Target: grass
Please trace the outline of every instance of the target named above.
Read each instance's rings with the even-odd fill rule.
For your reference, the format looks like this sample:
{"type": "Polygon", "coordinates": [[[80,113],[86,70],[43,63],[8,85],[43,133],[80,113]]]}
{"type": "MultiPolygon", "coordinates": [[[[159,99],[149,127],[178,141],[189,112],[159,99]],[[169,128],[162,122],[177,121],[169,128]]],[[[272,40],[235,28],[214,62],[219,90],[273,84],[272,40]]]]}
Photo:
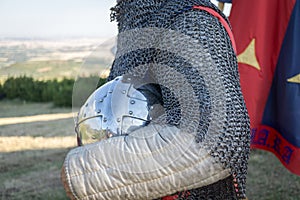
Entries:
{"type": "MultiPolygon", "coordinates": [[[[33,145],[31,150],[4,152],[0,152],[0,200],[12,200],[31,199],[36,200],[40,199],[53,200],[66,200],[67,198],[60,181],[60,170],[65,156],[71,147],[66,145],[65,148],[48,149],[42,148],[38,149],[34,149],[34,145],[28,142],[28,146],[33,145]]],[[[253,150],[250,157],[247,184],[247,193],[249,200],[300,200],[300,177],[294,175],[288,172],[281,164],[276,157],[267,152],[257,150],[253,150]]],[[[26,136],[50,138],[74,136],[75,141],[73,118],[46,122],[37,122],[0,126],[0,137],[15,136],[28,137],[26,136]]],[[[64,108],[55,108],[50,104],[23,103],[19,101],[0,101],[0,117],[11,117],[42,114],[70,112],[70,109],[64,108]]],[[[0,145],[6,145],[1,143],[0,139],[0,145]]]]}
{"type": "Polygon", "coordinates": [[[0,83],[3,84],[8,77],[17,77],[24,76],[32,77],[38,80],[51,80],[56,79],[61,80],[64,78],[76,78],[76,76],[81,76],[86,77],[92,75],[96,75],[105,76],[107,72],[111,65],[110,59],[105,57],[97,58],[89,57],[83,62],[76,62],[72,60],[62,61],[63,60],[39,61],[29,61],[19,62],[11,65],[7,67],[0,67],[0,83]]]}
{"type": "Polygon", "coordinates": [[[274,155],[268,152],[263,151],[259,150],[252,150],[249,165],[247,184],[248,190],[248,195],[249,199],[268,200],[300,200],[300,177],[290,173],[279,161],[274,155]]]}
{"type": "Polygon", "coordinates": [[[67,199],[60,181],[60,169],[65,155],[69,149],[56,149],[52,150],[33,150],[0,154],[0,199],[47,199],[51,200],[56,199],[67,199]]]}
{"type": "Polygon", "coordinates": [[[3,76],[2,79],[5,78],[12,76],[16,77],[25,75],[33,77],[35,79],[41,79],[41,77],[45,80],[57,78],[70,77],[75,78],[74,75],[76,75],[79,71],[82,64],[83,63],[79,63],[72,61],[27,61],[23,62],[20,62],[7,67],[0,68],[0,72],[3,76]]]}
{"type": "Polygon", "coordinates": [[[29,103],[25,101],[17,100],[1,100],[0,103],[0,117],[4,118],[5,117],[16,117],[27,116],[43,114],[64,113],[69,113],[71,112],[71,108],[64,108],[54,107],[52,103],[29,103]]]}
{"type": "MultiPolygon", "coordinates": [[[[31,199],[62,200],[67,199],[63,188],[60,181],[60,170],[65,156],[71,147],[65,143],[61,144],[65,148],[36,148],[35,138],[42,137],[46,140],[48,138],[52,140],[59,137],[70,138],[69,140],[73,140],[75,147],[76,141],[74,130],[74,123],[72,118],[45,122],[37,122],[0,126],[0,145],[11,144],[11,151],[17,145],[21,146],[19,142],[22,142],[22,138],[26,137],[26,149],[32,149],[32,150],[0,152],[0,200],[12,199],[16,200],[27,199],[31,199]],[[7,141],[3,141],[4,136],[7,141]]],[[[42,114],[61,113],[67,113],[71,112],[71,108],[55,108],[52,104],[30,103],[26,103],[17,100],[13,101],[0,101],[0,117],[12,117],[42,114]]],[[[57,139],[57,144],[66,141],[57,139]]],[[[51,144],[44,144],[49,146],[51,144]]]]}

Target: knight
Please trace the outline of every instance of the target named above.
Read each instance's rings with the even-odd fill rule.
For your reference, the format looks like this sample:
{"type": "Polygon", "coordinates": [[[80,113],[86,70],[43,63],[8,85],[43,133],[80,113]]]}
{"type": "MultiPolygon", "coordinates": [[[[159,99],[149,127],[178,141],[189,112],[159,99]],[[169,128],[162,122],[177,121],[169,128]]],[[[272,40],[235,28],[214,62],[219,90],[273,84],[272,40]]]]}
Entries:
{"type": "Polygon", "coordinates": [[[62,168],[62,178],[66,192],[71,199],[213,199],[225,200],[246,198],[246,176],[250,145],[250,134],[249,119],[240,86],[234,41],[228,20],[217,7],[208,0],[118,0],[116,5],[112,10],[112,20],[118,21],[118,31],[117,52],[106,85],[94,92],[80,110],[77,126],[81,145],[68,153],[62,168]]]}

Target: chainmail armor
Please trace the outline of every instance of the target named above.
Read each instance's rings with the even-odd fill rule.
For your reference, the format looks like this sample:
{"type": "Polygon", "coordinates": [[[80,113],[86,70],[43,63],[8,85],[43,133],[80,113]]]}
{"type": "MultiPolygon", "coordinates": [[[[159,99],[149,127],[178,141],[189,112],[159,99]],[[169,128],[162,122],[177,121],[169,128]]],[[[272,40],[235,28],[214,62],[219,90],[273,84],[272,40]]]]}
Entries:
{"type": "MultiPolygon", "coordinates": [[[[112,10],[112,20],[116,19],[118,23],[119,33],[130,31],[137,32],[141,29],[154,27],[169,30],[177,31],[194,39],[209,53],[214,62],[218,72],[218,79],[215,79],[213,75],[209,82],[205,81],[197,69],[194,69],[190,62],[177,55],[162,49],[157,48],[139,49],[116,57],[109,76],[108,80],[127,73],[133,73],[138,76],[146,73],[146,69],[139,67],[151,63],[158,63],[162,65],[168,65],[184,76],[192,87],[200,103],[199,110],[201,115],[197,129],[196,142],[203,144],[204,147],[210,150],[212,156],[216,158],[223,164],[224,168],[230,168],[232,177],[223,180],[208,186],[187,191],[189,195],[179,196],[179,199],[241,199],[245,198],[247,162],[249,156],[250,142],[250,130],[249,119],[240,87],[236,56],[229,37],[226,31],[218,19],[205,11],[193,10],[194,5],[204,6],[214,9],[228,21],[224,15],[208,0],[121,0],[112,10]],[[208,84],[216,85],[221,84],[225,87],[224,95],[226,107],[225,116],[222,127],[217,127],[218,133],[213,136],[209,135],[209,130],[213,119],[211,116],[211,101],[214,101],[206,86],[208,84]]],[[[181,125],[180,114],[181,116],[180,105],[174,94],[168,88],[161,86],[161,91],[167,116],[167,123],[177,126],[181,125]]],[[[152,75],[155,79],[166,80],[173,79],[168,71],[170,68],[165,69],[151,70],[152,75]]],[[[117,54],[127,47],[118,43],[118,47],[117,54]]],[[[119,37],[118,42],[125,39],[119,37]]],[[[198,55],[192,55],[196,60],[198,55]]],[[[133,43],[136,41],[132,40],[127,43],[133,43]]],[[[158,48],[161,41],[157,41],[158,48]]]]}

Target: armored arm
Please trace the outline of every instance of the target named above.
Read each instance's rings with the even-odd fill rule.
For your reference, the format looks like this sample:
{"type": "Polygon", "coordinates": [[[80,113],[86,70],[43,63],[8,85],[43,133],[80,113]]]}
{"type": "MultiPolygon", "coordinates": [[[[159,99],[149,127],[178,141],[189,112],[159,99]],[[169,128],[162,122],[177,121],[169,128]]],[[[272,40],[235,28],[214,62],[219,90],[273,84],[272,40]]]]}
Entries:
{"type": "Polygon", "coordinates": [[[110,75],[111,79],[120,75],[128,75],[160,86],[163,103],[164,114],[151,121],[147,126],[142,127],[126,135],[111,138],[71,150],[66,157],[63,167],[63,174],[65,182],[75,199],[153,199],[172,194],[177,191],[187,190],[209,185],[223,179],[233,174],[237,175],[242,187],[244,178],[244,166],[247,159],[247,151],[249,147],[248,118],[239,85],[236,58],[226,31],[216,18],[204,12],[191,11],[179,14],[163,26],[157,25],[125,30],[118,35],[118,49],[116,59],[110,75]],[[245,161],[239,162],[240,157],[245,161]]]}

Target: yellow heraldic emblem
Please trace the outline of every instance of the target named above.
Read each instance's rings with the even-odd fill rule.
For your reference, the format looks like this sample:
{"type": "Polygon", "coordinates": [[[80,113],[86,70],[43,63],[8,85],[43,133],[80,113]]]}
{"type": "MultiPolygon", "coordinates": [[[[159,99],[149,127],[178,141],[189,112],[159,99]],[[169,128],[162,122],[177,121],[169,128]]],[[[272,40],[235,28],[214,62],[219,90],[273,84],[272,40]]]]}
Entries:
{"type": "Polygon", "coordinates": [[[238,63],[242,63],[247,64],[255,68],[260,71],[261,69],[261,68],[258,62],[255,51],[255,42],[256,44],[255,38],[253,38],[247,47],[242,53],[238,55],[238,63]]]}
{"type": "Polygon", "coordinates": [[[297,75],[293,77],[288,79],[287,81],[291,83],[299,83],[300,85],[300,74],[297,75]]]}

